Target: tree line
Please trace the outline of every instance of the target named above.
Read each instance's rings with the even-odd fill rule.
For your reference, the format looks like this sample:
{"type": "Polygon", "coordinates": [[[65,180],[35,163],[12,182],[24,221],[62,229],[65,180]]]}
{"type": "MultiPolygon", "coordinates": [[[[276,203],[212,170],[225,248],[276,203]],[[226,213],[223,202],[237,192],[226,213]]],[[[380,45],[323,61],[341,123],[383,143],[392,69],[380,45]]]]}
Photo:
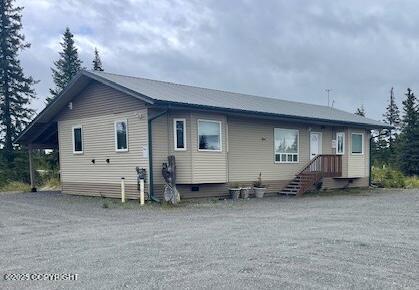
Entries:
{"type": "MultiPolygon", "coordinates": [[[[15,0],[2,0],[0,4],[0,186],[3,179],[28,180],[27,159],[26,149],[13,144],[16,138],[29,123],[34,115],[34,110],[30,107],[31,101],[36,97],[34,86],[38,81],[24,73],[19,57],[20,53],[24,50],[30,48],[30,44],[25,39],[22,29],[22,15],[23,7],[15,6],[15,0]]],[[[403,103],[403,112],[400,113],[395,101],[394,90],[391,88],[389,102],[384,115],[384,122],[395,128],[376,133],[372,145],[372,160],[375,165],[386,165],[401,169],[407,175],[419,175],[419,123],[418,100],[411,89],[407,89],[403,103]]],[[[77,48],[74,41],[74,36],[68,27],[64,31],[61,43],[61,49],[58,53],[58,58],[51,69],[54,87],[49,90],[50,95],[46,99],[47,103],[52,102],[69,83],[72,79],[83,67],[83,63],[79,57],[77,48]]],[[[102,62],[97,49],[95,49],[92,64],[92,70],[103,71],[102,62]]],[[[41,159],[50,158],[50,166],[57,166],[58,151],[46,158],[45,152],[37,151],[41,159]]],[[[365,109],[362,107],[357,110],[356,114],[365,116],[365,109]]]]}
{"type": "MultiPolygon", "coordinates": [[[[23,7],[15,6],[15,0],[2,0],[0,4],[0,187],[2,179],[22,179],[27,180],[27,169],[25,149],[13,143],[16,138],[29,123],[34,116],[35,111],[30,107],[31,101],[36,97],[34,86],[38,81],[24,73],[19,57],[20,53],[24,50],[30,48],[30,43],[26,41],[22,29],[22,15],[23,7]]],[[[79,71],[83,69],[74,40],[74,36],[71,32],[69,26],[64,31],[58,58],[51,69],[54,87],[49,90],[50,95],[46,99],[47,104],[53,101],[79,71]]],[[[92,63],[92,70],[103,71],[102,62],[96,47],[92,63]]],[[[54,153],[52,163],[58,162],[58,156],[54,153]]]]}
{"type": "MultiPolygon", "coordinates": [[[[402,105],[402,112],[398,109],[393,87],[390,91],[388,104],[383,115],[383,121],[393,128],[380,131],[376,131],[372,132],[371,155],[372,164],[380,167],[385,166],[389,166],[395,169],[401,170],[405,175],[410,176],[419,175],[419,102],[412,89],[407,88],[402,105]]],[[[365,117],[366,114],[363,105],[356,110],[355,114],[365,117]]]]}

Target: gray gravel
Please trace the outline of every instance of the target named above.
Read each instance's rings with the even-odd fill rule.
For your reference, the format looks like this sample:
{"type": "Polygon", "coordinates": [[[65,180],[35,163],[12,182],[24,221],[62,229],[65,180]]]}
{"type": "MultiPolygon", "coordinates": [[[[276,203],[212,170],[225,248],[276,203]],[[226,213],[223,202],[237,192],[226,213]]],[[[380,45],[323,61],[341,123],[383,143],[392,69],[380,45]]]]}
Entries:
{"type": "Polygon", "coordinates": [[[346,195],[297,198],[273,197],[257,200],[241,201],[235,204],[229,201],[189,203],[177,208],[150,206],[139,208],[135,202],[122,207],[117,202],[108,202],[111,208],[102,208],[103,199],[71,196],[51,192],[12,194],[0,194],[0,289],[90,288],[239,288],[244,289],[267,288],[340,288],[375,289],[404,288],[419,289],[419,190],[389,191],[380,190],[346,195]],[[9,273],[78,273],[78,281],[4,281],[3,275],[9,273]]]}

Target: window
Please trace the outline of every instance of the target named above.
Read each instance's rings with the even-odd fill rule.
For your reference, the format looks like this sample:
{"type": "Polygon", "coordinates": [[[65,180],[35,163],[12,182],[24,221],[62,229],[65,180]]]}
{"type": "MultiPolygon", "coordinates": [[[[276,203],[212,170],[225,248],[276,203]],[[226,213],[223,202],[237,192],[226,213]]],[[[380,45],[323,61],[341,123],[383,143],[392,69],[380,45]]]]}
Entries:
{"type": "Polygon", "coordinates": [[[299,159],[298,155],[299,147],[299,131],[292,129],[286,129],[274,128],[274,146],[275,162],[284,163],[297,163],[299,159]]]}
{"type": "Polygon", "coordinates": [[[198,120],[198,141],[199,145],[198,150],[201,151],[221,151],[221,121],[205,120],[198,120]]]}
{"type": "Polygon", "coordinates": [[[128,151],[128,137],[127,120],[120,120],[115,122],[115,147],[117,152],[124,152],[128,151]]]}
{"type": "Polygon", "coordinates": [[[174,127],[174,149],[178,151],[182,151],[186,150],[186,120],[184,119],[174,119],[173,125],[174,127]]]}
{"type": "Polygon", "coordinates": [[[360,133],[352,133],[352,154],[363,154],[363,143],[364,135],[360,133]]]}
{"type": "Polygon", "coordinates": [[[83,138],[82,127],[80,126],[75,126],[72,128],[73,132],[73,153],[76,154],[82,154],[83,152],[83,138]]]}
{"type": "Polygon", "coordinates": [[[344,132],[339,132],[337,133],[336,134],[336,154],[343,155],[345,150],[345,136],[344,132]]]}

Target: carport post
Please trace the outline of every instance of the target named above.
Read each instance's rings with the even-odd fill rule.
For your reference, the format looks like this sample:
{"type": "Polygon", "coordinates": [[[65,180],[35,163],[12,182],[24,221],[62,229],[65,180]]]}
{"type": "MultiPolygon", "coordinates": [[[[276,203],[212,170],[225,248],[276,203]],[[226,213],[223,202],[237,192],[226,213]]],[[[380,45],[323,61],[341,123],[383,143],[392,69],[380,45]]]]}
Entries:
{"type": "Polygon", "coordinates": [[[33,167],[32,150],[32,144],[30,144],[28,145],[29,163],[29,170],[30,176],[31,190],[32,192],[36,192],[37,190],[35,186],[34,172],[33,167]]]}

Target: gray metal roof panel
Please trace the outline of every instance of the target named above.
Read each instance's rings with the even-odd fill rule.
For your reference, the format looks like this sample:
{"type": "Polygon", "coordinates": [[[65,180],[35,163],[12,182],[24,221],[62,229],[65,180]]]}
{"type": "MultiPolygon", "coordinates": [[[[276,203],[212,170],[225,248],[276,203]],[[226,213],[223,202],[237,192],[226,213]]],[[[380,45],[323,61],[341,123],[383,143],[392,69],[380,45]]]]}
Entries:
{"type": "Polygon", "coordinates": [[[188,105],[208,106],[223,109],[228,109],[291,116],[354,123],[370,126],[383,127],[388,127],[388,125],[378,121],[360,116],[344,111],[326,106],[290,101],[274,98],[262,97],[251,95],[224,91],[177,84],[169,82],[160,81],[136,77],[127,76],[95,71],[90,71],[86,74],[90,73],[112,82],[138,93],[149,97],[155,100],[188,105]]]}

